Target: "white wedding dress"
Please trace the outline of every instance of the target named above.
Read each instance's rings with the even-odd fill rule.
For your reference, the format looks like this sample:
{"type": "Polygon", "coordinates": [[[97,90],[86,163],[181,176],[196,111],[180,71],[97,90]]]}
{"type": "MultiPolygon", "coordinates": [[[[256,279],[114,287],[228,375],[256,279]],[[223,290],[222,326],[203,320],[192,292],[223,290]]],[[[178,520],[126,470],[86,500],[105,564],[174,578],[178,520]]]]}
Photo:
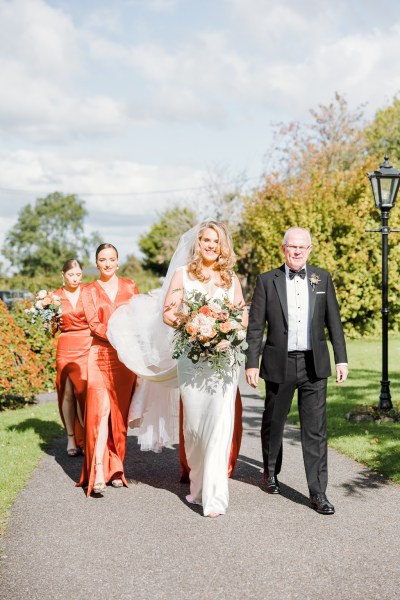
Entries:
{"type": "MultiPolygon", "coordinates": [[[[228,478],[228,465],[234,425],[235,402],[238,380],[238,368],[227,365],[223,378],[219,377],[205,360],[194,365],[185,355],[178,358],[178,381],[184,409],[184,419],[183,424],[186,456],[190,471],[190,495],[186,497],[189,502],[202,505],[205,517],[211,513],[225,514],[229,501],[228,478]]],[[[218,299],[222,300],[227,295],[232,303],[234,299],[234,280],[229,290],[216,287],[211,291],[200,282],[188,277],[187,267],[182,267],[184,290],[185,294],[195,291],[206,293],[210,300],[218,299]]]]}

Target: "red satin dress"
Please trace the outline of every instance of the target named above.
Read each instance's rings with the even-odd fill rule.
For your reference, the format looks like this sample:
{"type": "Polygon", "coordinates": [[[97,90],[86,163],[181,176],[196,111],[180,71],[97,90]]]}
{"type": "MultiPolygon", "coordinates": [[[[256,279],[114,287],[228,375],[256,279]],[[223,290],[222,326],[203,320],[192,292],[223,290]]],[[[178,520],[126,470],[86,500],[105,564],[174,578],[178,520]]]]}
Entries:
{"type": "MultiPolygon", "coordinates": [[[[232,439],[228,468],[228,477],[232,476],[236,465],[240,449],[242,437],[242,403],[239,388],[237,392],[235,404],[235,412],[234,429],[232,439]]],[[[189,477],[190,469],[187,462],[184,439],[183,426],[183,404],[180,398],[179,423],[179,448],[180,470],[180,482],[189,482],[189,477]]]]}
{"type": "Polygon", "coordinates": [[[89,351],[92,343],[91,333],[83,311],[82,298],[82,290],[84,286],[81,286],[81,291],[75,310],[67,297],[62,287],[53,293],[60,297],[62,310],[62,322],[60,326],[60,334],[57,341],[56,362],[56,386],[58,397],[58,403],[61,419],[66,429],[62,408],[66,383],[68,377],[72,383],[76,404],[76,414],[74,428],[76,446],[82,449],[84,440],[82,423],[84,418],[87,386],[87,367],[89,351]]]}
{"type": "Polygon", "coordinates": [[[106,333],[109,319],[117,308],[128,303],[132,296],[138,293],[135,282],[119,278],[117,295],[113,303],[97,281],[87,285],[82,291],[82,299],[84,310],[93,338],[88,361],[88,385],[85,415],[85,453],[80,480],[78,486],[87,487],[87,496],[91,494],[95,479],[95,451],[99,428],[103,412],[103,402],[108,396],[110,403],[109,434],[102,461],[106,483],[118,478],[127,486],[124,474],[123,462],[125,457],[128,414],[131,399],[136,383],[136,375],[125,366],[118,358],[117,352],[108,341],[106,333]]]}

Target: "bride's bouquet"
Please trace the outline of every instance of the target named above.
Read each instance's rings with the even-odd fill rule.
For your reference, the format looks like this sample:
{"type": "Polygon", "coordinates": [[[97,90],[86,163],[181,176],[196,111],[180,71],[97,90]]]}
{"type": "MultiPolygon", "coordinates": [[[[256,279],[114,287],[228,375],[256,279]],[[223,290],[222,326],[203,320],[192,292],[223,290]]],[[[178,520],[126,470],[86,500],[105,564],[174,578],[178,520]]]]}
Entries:
{"type": "Polygon", "coordinates": [[[248,347],[245,339],[246,333],[241,324],[244,309],[236,305],[232,304],[227,296],[221,301],[217,299],[211,301],[206,295],[199,292],[193,292],[185,296],[176,314],[178,320],[180,324],[175,334],[173,358],[178,359],[183,353],[195,364],[203,360],[207,361],[221,377],[228,366],[233,367],[244,362],[245,358],[243,351],[248,347]]]}
{"type": "Polygon", "coordinates": [[[26,313],[31,316],[31,322],[35,323],[39,318],[42,323],[43,329],[53,334],[56,332],[62,320],[62,310],[60,297],[50,291],[44,290],[40,290],[36,295],[36,302],[31,308],[25,309],[26,313]]]}

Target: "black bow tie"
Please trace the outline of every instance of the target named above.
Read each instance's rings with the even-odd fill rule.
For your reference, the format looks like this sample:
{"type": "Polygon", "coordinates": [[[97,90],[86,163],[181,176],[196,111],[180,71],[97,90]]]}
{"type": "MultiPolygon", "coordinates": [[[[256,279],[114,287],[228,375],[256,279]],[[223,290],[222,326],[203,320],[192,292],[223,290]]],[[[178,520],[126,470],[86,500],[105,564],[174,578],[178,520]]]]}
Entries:
{"type": "Polygon", "coordinates": [[[306,276],[306,269],[304,268],[300,269],[302,270],[296,271],[289,269],[289,277],[291,281],[296,275],[297,275],[301,277],[303,280],[306,276]]]}

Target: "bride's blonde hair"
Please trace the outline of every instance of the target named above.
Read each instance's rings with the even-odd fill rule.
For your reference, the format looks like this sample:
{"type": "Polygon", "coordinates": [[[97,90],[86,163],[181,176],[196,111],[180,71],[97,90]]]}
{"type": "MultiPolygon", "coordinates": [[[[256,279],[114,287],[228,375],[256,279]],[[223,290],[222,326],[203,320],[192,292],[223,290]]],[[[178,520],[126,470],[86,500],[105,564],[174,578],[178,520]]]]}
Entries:
{"type": "Polygon", "coordinates": [[[201,223],[199,226],[196,238],[192,246],[189,258],[188,267],[189,274],[194,278],[202,282],[211,279],[202,273],[203,263],[200,246],[200,241],[206,229],[212,229],[218,236],[219,256],[214,267],[214,269],[220,272],[221,282],[221,287],[228,289],[232,286],[233,269],[236,259],[230,234],[224,223],[212,220],[208,220],[201,223]]]}

